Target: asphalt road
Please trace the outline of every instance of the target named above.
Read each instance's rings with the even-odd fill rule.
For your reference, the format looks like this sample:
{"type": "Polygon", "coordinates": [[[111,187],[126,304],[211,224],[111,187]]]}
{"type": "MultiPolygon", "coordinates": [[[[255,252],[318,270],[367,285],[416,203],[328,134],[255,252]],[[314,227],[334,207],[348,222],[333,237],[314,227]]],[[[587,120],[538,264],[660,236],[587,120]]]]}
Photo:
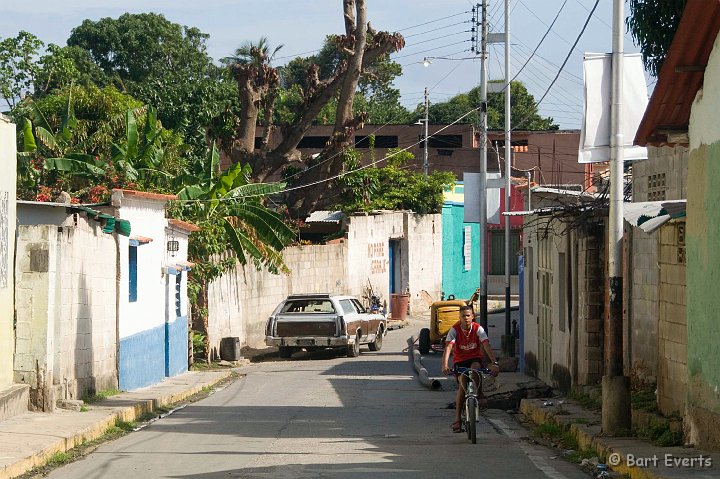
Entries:
{"type": "Polygon", "coordinates": [[[289,360],[255,364],[241,369],[243,377],[202,401],[192,404],[140,430],[99,448],[89,456],[51,472],[51,478],[307,478],[466,478],[471,477],[575,479],[589,477],[576,466],[557,458],[557,452],[526,442],[527,432],[504,411],[490,410],[480,421],[477,445],[470,444],[465,434],[453,434],[450,428],[453,412],[446,407],[454,398],[453,381],[443,380],[445,390],[431,391],[419,385],[404,349],[409,334],[416,334],[422,324],[413,322],[411,327],[388,332],[382,351],[370,352],[364,347],[359,358],[335,357],[331,355],[299,353],[289,360]]]}

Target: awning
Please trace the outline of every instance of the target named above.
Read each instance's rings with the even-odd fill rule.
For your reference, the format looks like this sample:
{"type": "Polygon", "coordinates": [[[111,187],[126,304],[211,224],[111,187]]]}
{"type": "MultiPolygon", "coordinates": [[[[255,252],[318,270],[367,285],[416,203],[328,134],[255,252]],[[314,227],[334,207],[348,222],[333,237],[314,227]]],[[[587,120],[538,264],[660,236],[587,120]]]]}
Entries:
{"type": "Polygon", "coordinates": [[[134,236],[129,238],[129,242],[130,246],[138,246],[142,245],[147,244],[153,241],[153,238],[142,236],[134,236]]]}
{"type": "Polygon", "coordinates": [[[116,218],[112,216],[90,208],[85,206],[67,204],[66,207],[83,211],[90,217],[98,219],[98,221],[102,219],[106,220],[106,224],[103,228],[103,232],[108,234],[115,231],[119,234],[126,236],[129,236],[131,231],[131,226],[129,221],[124,219],[116,218]]]}
{"type": "Polygon", "coordinates": [[[685,217],[686,215],[686,200],[674,200],[672,201],[659,201],[624,203],[624,217],[626,221],[650,234],[671,219],[685,217]]]}

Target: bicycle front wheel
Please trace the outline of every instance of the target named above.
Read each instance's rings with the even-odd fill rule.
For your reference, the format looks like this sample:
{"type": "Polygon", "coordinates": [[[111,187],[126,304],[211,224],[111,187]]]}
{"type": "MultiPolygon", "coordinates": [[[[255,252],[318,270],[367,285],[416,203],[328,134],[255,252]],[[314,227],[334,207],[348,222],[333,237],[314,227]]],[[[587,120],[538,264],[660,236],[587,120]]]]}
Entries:
{"type": "Polygon", "coordinates": [[[466,429],[468,437],[474,445],[476,442],[477,438],[476,435],[476,414],[477,406],[475,398],[468,398],[466,401],[466,429]]]}

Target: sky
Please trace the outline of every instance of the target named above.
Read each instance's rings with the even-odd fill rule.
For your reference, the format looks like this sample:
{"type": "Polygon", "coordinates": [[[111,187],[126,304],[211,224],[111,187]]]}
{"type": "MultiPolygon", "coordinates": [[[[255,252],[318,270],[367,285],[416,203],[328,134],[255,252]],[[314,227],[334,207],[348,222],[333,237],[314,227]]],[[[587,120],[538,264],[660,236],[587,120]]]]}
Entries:
{"type": "MultiPolygon", "coordinates": [[[[196,27],[210,36],[207,42],[208,53],[216,60],[229,55],[241,44],[265,36],[273,46],[283,45],[273,64],[280,65],[295,57],[312,55],[320,48],[326,35],[344,33],[342,0],[202,0],[122,0],[26,0],[22,2],[3,0],[0,4],[0,38],[15,37],[21,29],[32,33],[46,43],[65,45],[72,29],[87,19],[116,18],[125,13],[155,12],[178,24],[196,27]]],[[[572,47],[597,0],[509,0],[511,52],[510,74],[522,81],[536,100],[545,97],[540,106],[542,116],[551,116],[562,129],[580,129],[583,99],[582,59],[585,52],[610,52],[612,43],[612,0],[600,0],[597,7],[576,47],[572,47]],[[559,11],[559,16],[552,29],[548,30],[559,11]],[[551,86],[553,80],[560,70],[559,79],[551,86]],[[560,68],[569,53],[569,58],[564,68],[560,68]]],[[[478,85],[480,80],[480,60],[471,50],[471,10],[476,3],[468,0],[367,0],[367,16],[374,29],[402,33],[407,45],[391,57],[403,66],[403,75],[395,80],[395,87],[401,91],[403,105],[414,110],[423,100],[423,90],[428,87],[430,103],[445,101],[478,85]],[[427,67],[422,64],[425,57],[431,61],[427,67]]],[[[500,44],[490,46],[488,79],[504,79],[504,46],[500,44]]],[[[502,32],[504,28],[504,1],[488,0],[490,32],[502,32]]],[[[637,52],[630,35],[625,34],[625,52],[637,52]]]]}

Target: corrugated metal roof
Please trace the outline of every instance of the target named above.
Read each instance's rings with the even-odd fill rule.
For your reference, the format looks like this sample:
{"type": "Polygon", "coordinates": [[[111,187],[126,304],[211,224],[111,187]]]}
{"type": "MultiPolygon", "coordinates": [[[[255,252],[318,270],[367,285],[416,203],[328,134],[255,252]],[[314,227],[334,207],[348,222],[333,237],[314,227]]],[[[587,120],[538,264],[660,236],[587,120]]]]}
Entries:
{"type": "Polygon", "coordinates": [[[306,218],[305,223],[341,223],[345,217],[344,213],[341,211],[314,211],[306,218]]]}
{"type": "Polygon", "coordinates": [[[720,30],[720,0],[688,0],[676,33],[660,72],[657,84],[650,99],[646,112],[636,134],[634,142],[639,145],[687,144],[687,139],[672,138],[674,132],[680,137],[687,133],[692,103],[698,91],[703,85],[705,69],[717,35],[720,30]]]}
{"type": "Polygon", "coordinates": [[[648,233],[651,233],[671,219],[684,217],[686,213],[687,200],[675,200],[671,201],[654,201],[625,203],[623,214],[626,221],[648,233]]]}

